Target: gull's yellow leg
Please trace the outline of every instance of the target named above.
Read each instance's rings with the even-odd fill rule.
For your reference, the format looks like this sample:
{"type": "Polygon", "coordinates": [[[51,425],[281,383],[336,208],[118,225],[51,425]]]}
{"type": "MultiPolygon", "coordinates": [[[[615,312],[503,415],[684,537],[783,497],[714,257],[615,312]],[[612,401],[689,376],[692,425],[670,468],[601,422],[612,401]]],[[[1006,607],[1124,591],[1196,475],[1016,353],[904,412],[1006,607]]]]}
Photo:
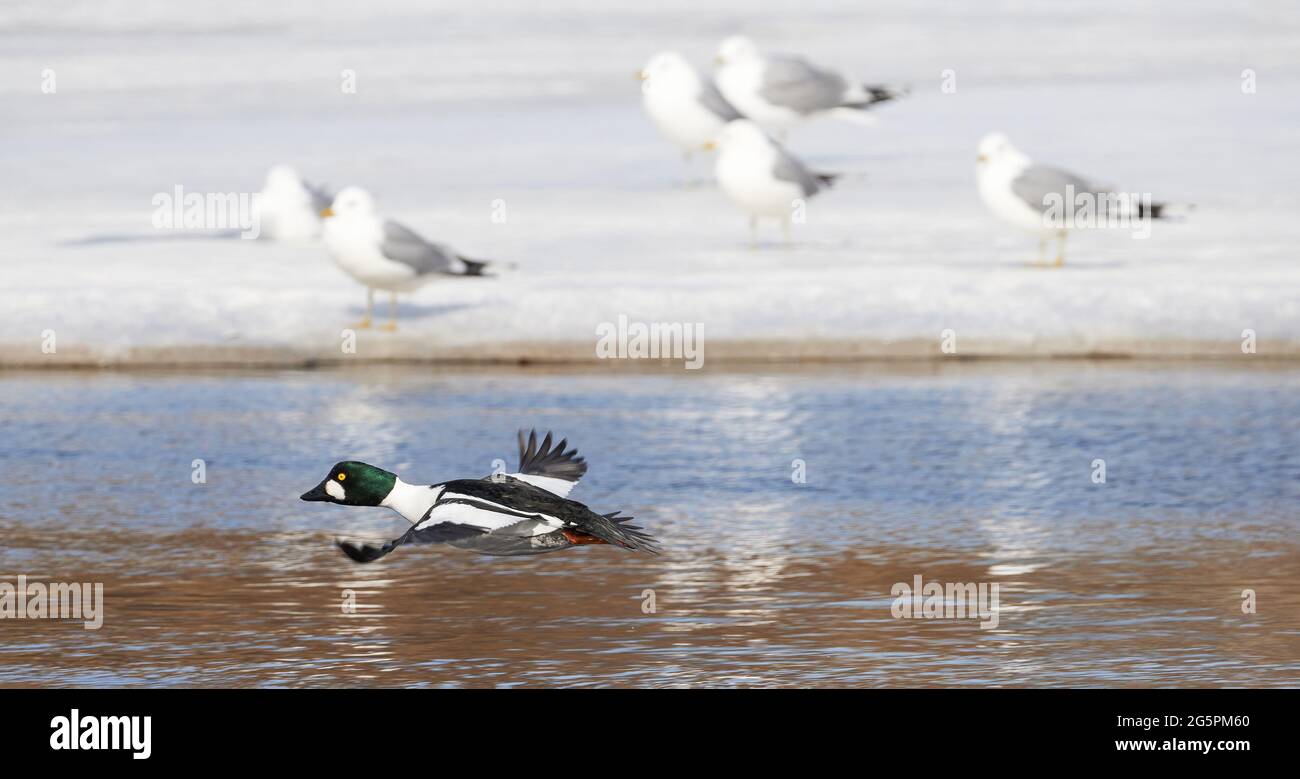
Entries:
{"type": "Polygon", "coordinates": [[[366,329],[371,327],[373,314],[373,297],[374,293],[373,288],[367,287],[367,303],[365,317],[361,320],[355,323],[353,327],[359,329],[366,329]]]}
{"type": "Polygon", "coordinates": [[[380,328],[389,332],[394,332],[397,328],[397,324],[396,320],[397,314],[397,292],[390,292],[389,322],[380,328]]]}

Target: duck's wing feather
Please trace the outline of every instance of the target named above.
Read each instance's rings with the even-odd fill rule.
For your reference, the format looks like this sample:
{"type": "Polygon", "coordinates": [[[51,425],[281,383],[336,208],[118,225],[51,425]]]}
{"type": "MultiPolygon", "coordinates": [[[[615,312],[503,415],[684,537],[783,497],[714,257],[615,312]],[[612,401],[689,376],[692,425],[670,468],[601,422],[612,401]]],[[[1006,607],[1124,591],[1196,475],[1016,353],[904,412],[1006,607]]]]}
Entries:
{"type": "MultiPolygon", "coordinates": [[[[508,477],[481,480],[463,480],[448,482],[439,503],[456,501],[484,514],[469,519],[482,526],[498,522],[491,532],[497,533],[524,518],[536,519],[556,527],[577,530],[619,547],[657,554],[659,550],[656,541],[637,526],[627,524],[631,517],[620,517],[617,512],[606,515],[597,514],[583,504],[560,496],[519,479],[508,477]]],[[[441,513],[435,504],[434,515],[441,513]]]]}
{"type": "Polygon", "coordinates": [[[528,433],[527,440],[523,430],[518,431],[518,449],[519,459],[518,472],[507,475],[542,489],[563,498],[568,495],[587,471],[587,465],[584,458],[578,455],[576,448],[566,451],[567,439],[561,439],[557,445],[552,446],[552,433],[548,431],[539,446],[535,428],[528,433]]]}
{"type": "Polygon", "coordinates": [[[402,544],[429,544],[444,543],[476,537],[489,532],[488,528],[468,524],[449,522],[442,522],[431,524],[418,524],[413,526],[400,536],[378,547],[366,544],[359,545],[339,539],[336,543],[346,556],[358,563],[369,563],[384,557],[402,544]]]}
{"type": "Polygon", "coordinates": [[[591,512],[589,517],[575,523],[577,529],[596,537],[610,544],[633,550],[646,552],[657,556],[661,551],[657,541],[639,526],[627,524],[634,517],[622,516],[617,511],[610,514],[601,515],[591,512]]]}

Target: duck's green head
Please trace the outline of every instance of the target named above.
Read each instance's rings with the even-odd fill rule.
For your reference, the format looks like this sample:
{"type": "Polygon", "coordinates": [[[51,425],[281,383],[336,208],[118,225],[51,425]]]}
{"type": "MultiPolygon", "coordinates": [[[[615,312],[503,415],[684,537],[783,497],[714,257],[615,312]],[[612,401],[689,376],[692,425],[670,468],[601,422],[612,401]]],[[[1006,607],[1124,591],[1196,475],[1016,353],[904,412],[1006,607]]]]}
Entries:
{"type": "Polygon", "coordinates": [[[395,474],[362,462],[344,461],[336,464],[322,482],[314,488],[301,496],[302,501],[321,501],[356,506],[379,506],[392,490],[396,482],[395,474]]]}

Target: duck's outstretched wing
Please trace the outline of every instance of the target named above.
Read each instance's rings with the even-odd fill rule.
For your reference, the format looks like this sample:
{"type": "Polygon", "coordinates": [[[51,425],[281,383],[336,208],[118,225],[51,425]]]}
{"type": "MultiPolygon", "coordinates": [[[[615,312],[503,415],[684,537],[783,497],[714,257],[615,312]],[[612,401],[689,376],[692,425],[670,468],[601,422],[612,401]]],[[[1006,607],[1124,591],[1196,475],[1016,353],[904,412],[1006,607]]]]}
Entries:
{"type": "Polygon", "coordinates": [[[535,428],[529,432],[526,440],[523,429],[518,432],[518,446],[519,458],[518,473],[507,474],[514,478],[545,490],[560,497],[566,497],[587,471],[587,465],[584,458],[578,455],[576,448],[566,451],[567,439],[561,439],[557,445],[552,446],[552,434],[548,431],[539,446],[535,428]]]}
{"type": "Polygon", "coordinates": [[[368,563],[382,558],[403,544],[431,544],[444,543],[479,536],[489,532],[487,528],[466,524],[446,522],[423,526],[417,525],[413,526],[400,536],[378,547],[366,544],[360,545],[336,539],[337,546],[352,560],[359,563],[368,563]]]}
{"type": "Polygon", "coordinates": [[[529,521],[529,532],[559,532],[567,536],[572,543],[590,543],[594,539],[627,549],[658,553],[658,543],[638,526],[628,524],[632,517],[619,516],[618,512],[603,515],[576,501],[562,497],[521,479],[501,476],[496,478],[450,481],[445,484],[445,490],[434,510],[444,507],[442,516],[449,520],[491,528],[492,534],[499,534],[523,520],[529,521]]]}

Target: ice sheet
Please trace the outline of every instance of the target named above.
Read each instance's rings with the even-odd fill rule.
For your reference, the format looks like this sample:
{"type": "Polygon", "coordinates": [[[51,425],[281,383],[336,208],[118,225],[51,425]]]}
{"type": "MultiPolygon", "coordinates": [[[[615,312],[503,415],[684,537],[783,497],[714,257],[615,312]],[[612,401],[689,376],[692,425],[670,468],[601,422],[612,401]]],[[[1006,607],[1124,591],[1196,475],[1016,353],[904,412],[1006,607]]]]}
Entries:
{"type": "Polygon", "coordinates": [[[553,343],[586,353],[602,321],[700,322],[716,355],[730,342],[785,343],[815,357],[823,344],[893,344],[922,355],[935,353],[943,330],[952,328],[963,353],[1236,352],[1244,329],[1256,330],[1262,354],[1300,353],[1300,286],[1296,125],[1300,117],[1300,12],[1279,5],[1243,12],[1210,3],[1110,3],[1074,8],[996,2],[954,11],[945,4],[767,4],[623,3],[592,13],[578,3],[425,9],[416,3],[198,3],[176,11],[170,3],[17,3],[0,12],[0,91],[10,119],[0,127],[0,264],[0,362],[41,362],[42,332],[54,330],[61,353],[111,361],[170,346],[187,355],[249,347],[325,356],[338,354],[339,332],[361,312],[365,292],[333,266],[323,249],[157,232],[149,224],[156,192],[254,192],[271,163],[291,162],[313,181],[370,188],[388,214],[467,253],[512,264],[495,279],[435,283],[403,299],[398,334],[363,334],[363,354],[437,356],[442,348],[489,355],[504,345],[543,357],[553,343]],[[813,200],[789,250],[769,224],[760,250],[748,248],[745,218],[710,183],[707,159],[685,166],[642,115],[632,73],[653,51],[674,46],[705,65],[716,40],[740,29],[774,49],[799,50],[873,80],[911,83],[914,96],[881,112],[876,128],[824,122],[795,129],[788,145],[818,169],[846,173],[835,189],[813,200]],[[1146,241],[1119,231],[1074,236],[1062,271],[1029,268],[1037,243],[987,215],[974,191],[974,146],[983,132],[1002,129],[1030,154],[1135,191],[1198,206],[1185,224],[1157,224],[1146,241]],[[343,68],[356,70],[357,94],[339,90],[343,68]],[[57,93],[40,92],[43,70],[55,71],[57,93]],[[1256,72],[1257,93],[1242,93],[1245,68],[1256,72]],[[955,73],[957,92],[941,91],[945,69],[955,73]],[[495,201],[504,202],[506,221],[492,221],[495,201]]]}

